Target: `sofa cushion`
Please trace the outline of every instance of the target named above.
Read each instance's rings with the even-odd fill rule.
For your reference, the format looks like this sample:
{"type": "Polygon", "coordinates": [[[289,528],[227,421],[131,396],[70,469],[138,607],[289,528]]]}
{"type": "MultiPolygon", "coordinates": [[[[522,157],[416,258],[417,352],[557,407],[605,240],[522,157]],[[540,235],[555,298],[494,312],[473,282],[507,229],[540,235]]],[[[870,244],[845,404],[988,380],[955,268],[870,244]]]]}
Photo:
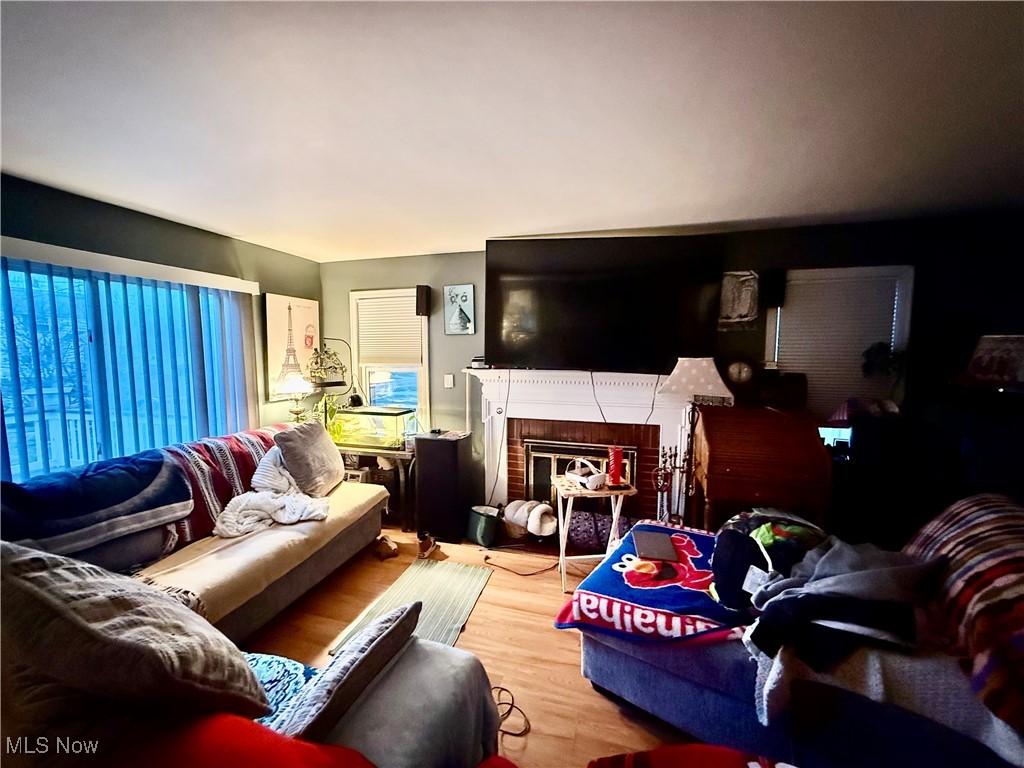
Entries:
{"type": "Polygon", "coordinates": [[[359,696],[400,651],[412,635],[417,625],[423,603],[415,602],[392,611],[376,619],[347,642],[323,671],[308,682],[265,723],[274,730],[285,735],[315,740],[323,739],[359,696]]]}
{"type": "Polygon", "coordinates": [[[671,641],[661,642],[620,637],[588,630],[581,630],[587,641],[597,643],[619,653],[638,659],[663,671],[667,676],[673,676],[747,703],[752,707],[754,700],[754,688],[757,665],[739,639],[705,643],[692,642],[682,645],[671,641]]]}
{"type": "Polygon", "coordinates": [[[945,556],[949,563],[942,589],[942,597],[950,635],[955,637],[972,660],[971,683],[975,691],[994,714],[1024,734],[1024,508],[1003,496],[985,494],[971,497],[955,503],[921,529],[903,550],[909,554],[924,558],[945,556]]]}
{"type": "Polygon", "coordinates": [[[387,498],[387,491],[381,486],[357,483],[342,483],[328,497],[328,512],[326,520],[301,522],[293,525],[275,525],[265,530],[235,538],[207,537],[173,553],[143,570],[140,574],[159,583],[188,590],[201,598],[211,622],[215,623],[254,597],[297,566],[387,498]]]}
{"type": "Polygon", "coordinates": [[[177,601],[138,580],[110,572],[87,563],[3,542],[2,559],[4,654],[12,654],[17,663],[42,672],[63,685],[109,698],[162,704],[179,702],[194,711],[228,711],[251,716],[263,715],[267,707],[263,691],[240,651],[210,624],[177,601]]]}
{"type": "Polygon", "coordinates": [[[343,481],[345,469],[339,450],[322,424],[316,420],[300,424],[291,430],[278,433],[274,439],[281,451],[285,466],[302,492],[314,497],[323,497],[343,481]]]}

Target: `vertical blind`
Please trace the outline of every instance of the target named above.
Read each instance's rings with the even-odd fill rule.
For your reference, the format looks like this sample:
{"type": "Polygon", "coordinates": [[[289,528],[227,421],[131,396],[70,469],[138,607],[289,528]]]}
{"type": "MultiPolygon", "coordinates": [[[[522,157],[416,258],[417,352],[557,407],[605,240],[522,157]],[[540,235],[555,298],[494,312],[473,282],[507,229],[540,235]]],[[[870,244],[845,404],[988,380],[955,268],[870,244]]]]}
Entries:
{"type": "Polygon", "coordinates": [[[423,364],[423,319],[416,315],[415,291],[389,292],[368,292],[373,295],[355,296],[354,300],[358,359],[359,364],[418,365],[423,364]]]}
{"type": "Polygon", "coordinates": [[[229,291],[0,257],[0,390],[2,394],[2,472],[4,479],[22,480],[35,475],[209,435],[244,429],[257,422],[252,305],[249,296],[229,291]]]}
{"type": "Polygon", "coordinates": [[[863,352],[874,343],[883,342],[895,349],[903,345],[909,316],[909,283],[912,278],[912,268],[908,267],[792,270],[788,272],[785,303],[775,316],[776,327],[769,322],[769,344],[776,343],[776,359],[781,370],[806,373],[808,381],[808,409],[820,419],[825,420],[850,397],[888,398],[891,382],[877,378],[865,378],[862,372],[863,352]]]}

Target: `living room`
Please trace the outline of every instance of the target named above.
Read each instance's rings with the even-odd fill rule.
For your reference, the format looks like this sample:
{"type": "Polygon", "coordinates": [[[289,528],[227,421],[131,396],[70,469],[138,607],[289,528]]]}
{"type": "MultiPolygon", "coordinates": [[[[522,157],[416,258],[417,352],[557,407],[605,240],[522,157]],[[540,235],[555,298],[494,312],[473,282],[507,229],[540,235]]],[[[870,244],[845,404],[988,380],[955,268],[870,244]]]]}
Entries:
{"type": "Polygon", "coordinates": [[[4,2],[2,9],[2,130],[0,318],[3,764],[177,763],[336,766],[767,766],[1024,765],[1024,320],[1021,219],[1024,197],[1024,3],[330,3],[4,2]]]}

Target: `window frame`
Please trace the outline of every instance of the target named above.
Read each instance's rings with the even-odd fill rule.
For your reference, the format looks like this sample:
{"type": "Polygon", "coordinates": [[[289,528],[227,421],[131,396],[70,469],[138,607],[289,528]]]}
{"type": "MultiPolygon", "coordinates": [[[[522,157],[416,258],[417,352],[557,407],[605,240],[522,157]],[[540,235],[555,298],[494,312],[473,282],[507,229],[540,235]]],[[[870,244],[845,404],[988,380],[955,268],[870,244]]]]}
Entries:
{"type": "Polygon", "coordinates": [[[418,316],[420,321],[420,340],[421,360],[420,364],[379,362],[363,363],[360,358],[359,341],[359,300],[400,296],[406,298],[411,297],[415,303],[416,287],[408,288],[356,290],[349,292],[350,330],[353,362],[360,387],[365,394],[369,405],[373,404],[370,400],[369,373],[370,369],[413,370],[418,371],[417,384],[418,407],[416,413],[420,429],[425,432],[431,430],[430,387],[429,344],[429,316],[418,316]]]}
{"type": "MultiPolygon", "coordinates": [[[[909,265],[886,265],[888,266],[794,269],[787,272],[787,284],[791,272],[814,273],[800,276],[793,282],[804,283],[893,278],[896,283],[896,301],[890,339],[890,349],[897,350],[906,348],[909,339],[913,292],[914,268],[909,265]]],[[[767,308],[766,312],[764,361],[767,368],[777,368],[781,341],[781,326],[780,317],[784,318],[784,305],[767,308]]]]}

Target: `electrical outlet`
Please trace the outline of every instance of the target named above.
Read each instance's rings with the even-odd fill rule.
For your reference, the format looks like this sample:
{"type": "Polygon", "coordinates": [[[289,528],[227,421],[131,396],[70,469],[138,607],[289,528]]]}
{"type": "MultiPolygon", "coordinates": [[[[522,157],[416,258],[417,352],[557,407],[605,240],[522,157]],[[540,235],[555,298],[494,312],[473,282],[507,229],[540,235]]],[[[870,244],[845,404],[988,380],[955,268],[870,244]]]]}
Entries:
{"type": "Polygon", "coordinates": [[[450,389],[454,388],[454,374],[446,373],[448,374],[444,374],[443,381],[443,385],[445,389],[450,389]]]}

